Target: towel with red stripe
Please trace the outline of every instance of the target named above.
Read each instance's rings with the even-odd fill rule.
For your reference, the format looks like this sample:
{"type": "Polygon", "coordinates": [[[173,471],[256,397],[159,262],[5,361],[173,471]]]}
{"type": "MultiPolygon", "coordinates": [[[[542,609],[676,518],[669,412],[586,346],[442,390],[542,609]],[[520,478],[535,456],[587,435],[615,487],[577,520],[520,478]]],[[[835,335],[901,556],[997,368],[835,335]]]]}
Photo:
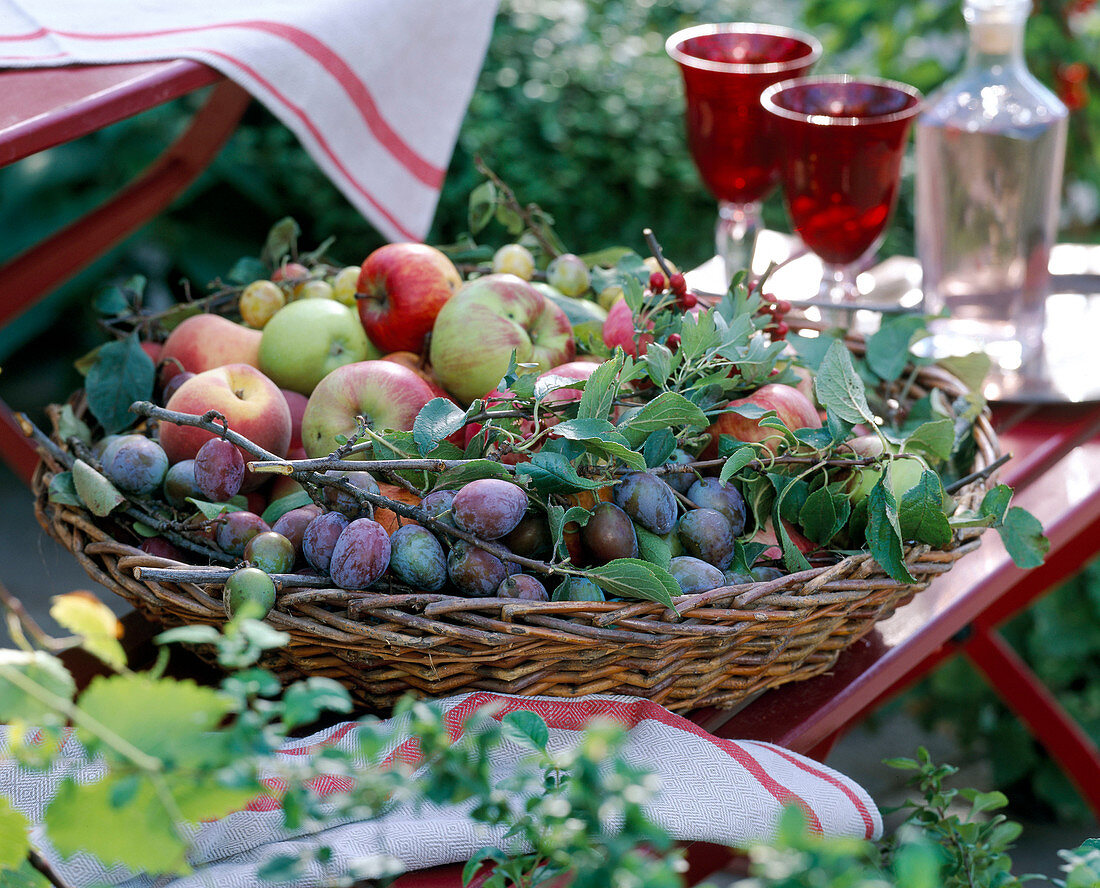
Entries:
{"type": "MultiPolygon", "coordinates": [[[[875,839],[882,834],[882,821],[875,803],[857,783],[822,764],[769,743],[717,739],[689,721],[652,702],[632,697],[595,696],[573,699],[510,696],[478,692],[437,700],[452,740],[459,741],[471,716],[485,706],[497,720],[518,709],[534,712],[544,720],[549,730],[548,750],[561,751],[578,745],[585,727],[594,719],[610,719],[626,728],[625,760],[653,774],[660,788],[646,806],[647,814],[678,840],[734,845],[771,838],[785,806],[795,804],[803,810],[811,829],[824,835],[875,839]]],[[[196,888],[207,885],[244,888],[256,884],[257,869],[276,857],[324,844],[335,852],[328,866],[315,865],[297,885],[321,885],[351,862],[373,857],[382,866],[415,869],[468,860],[480,847],[509,847],[502,828],[489,828],[469,818],[470,805],[395,807],[378,820],[337,823],[320,832],[290,835],[283,829],[277,794],[284,788],[274,776],[266,780],[271,792],[254,800],[246,809],[197,828],[191,858],[195,873],[171,882],[172,888],[196,888]]],[[[63,749],[70,755],[43,775],[18,774],[3,755],[4,738],[0,733],[0,788],[35,822],[64,775],[83,781],[101,778],[103,767],[83,762],[78,744],[69,740],[63,749]]],[[[124,884],[129,888],[154,885],[117,867],[108,870],[81,853],[61,862],[46,844],[46,852],[71,885],[124,884]]],[[[279,753],[289,759],[314,755],[329,746],[357,755],[356,724],[348,722],[285,745],[279,753]]],[[[418,765],[418,746],[408,733],[408,715],[391,721],[388,760],[418,765]]],[[[492,768],[494,783],[521,768],[531,750],[506,739],[494,752],[492,768]]],[[[312,788],[321,796],[349,789],[344,777],[316,778],[312,788]]]]}
{"type": "Polygon", "coordinates": [[[204,62],[239,84],[291,129],[327,176],[377,229],[390,240],[422,240],[428,233],[450,157],[491,36],[498,0],[238,0],[230,3],[103,0],[93,3],[68,0],[0,0],[0,67],[56,66],[79,63],[103,64],[183,58],[204,62]]]}

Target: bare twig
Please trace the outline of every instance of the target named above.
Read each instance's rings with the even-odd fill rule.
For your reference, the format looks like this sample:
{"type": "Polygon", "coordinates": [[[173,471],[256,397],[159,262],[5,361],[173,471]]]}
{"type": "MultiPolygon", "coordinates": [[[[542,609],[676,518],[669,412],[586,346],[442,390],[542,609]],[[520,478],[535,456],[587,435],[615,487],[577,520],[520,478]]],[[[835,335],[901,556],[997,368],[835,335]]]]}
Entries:
{"type": "Polygon", "coordinates": [[[990,477],[999,468],[1012,458],[1012,453],[1003,454],[1003,455],[982,469],[969,474],[958,479],[945,487],[945,491],[949,494],[956,492],[970,483],[990,477]]]}
{"type": "Polygon", "coordinates": [[[32,849],[28,852],[27,859],[28,863],[35,869],[41,873],[55,888],[73,888],[72,884],[65,880],[38,851],[32,849]]]}

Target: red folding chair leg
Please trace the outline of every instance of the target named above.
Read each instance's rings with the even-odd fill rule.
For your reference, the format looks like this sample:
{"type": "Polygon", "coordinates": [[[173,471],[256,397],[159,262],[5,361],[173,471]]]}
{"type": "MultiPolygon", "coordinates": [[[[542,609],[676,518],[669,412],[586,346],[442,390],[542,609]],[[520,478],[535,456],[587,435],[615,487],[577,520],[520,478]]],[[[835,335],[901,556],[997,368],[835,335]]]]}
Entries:
{"type": "Polygon", "coordinates": [[[965,654],[996,691],[1005,703],[1027,726],[1077,788],[1096,816],[1100,819],[1100,750],[1012,648],[995,631],[977,629],[964,646],[965,654]]]}

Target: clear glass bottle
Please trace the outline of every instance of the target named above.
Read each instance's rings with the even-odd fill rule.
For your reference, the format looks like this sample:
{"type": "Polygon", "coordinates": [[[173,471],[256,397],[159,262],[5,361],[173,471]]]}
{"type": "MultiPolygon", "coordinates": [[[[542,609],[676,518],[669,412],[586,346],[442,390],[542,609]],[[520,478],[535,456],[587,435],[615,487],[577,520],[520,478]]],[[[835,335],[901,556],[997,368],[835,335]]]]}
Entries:
{"type": "Polygon", "coordinates": [[[1028,72],[1023,53],[1024,31],[1032,0],[964,0],[964,13],[971,40],[965,69],[930,96],[916,125],[917,251],[922,265],[926,306],[931,313],[946,308],[950,319],[933,324],[935,349],[942,354],[984,350],[994,359],[994,370],[1018,371],[1040,352],[1045,302],[1049,286],[1048,255],[1056,234],[1069,112],[1059,99],[1028,72]]]}

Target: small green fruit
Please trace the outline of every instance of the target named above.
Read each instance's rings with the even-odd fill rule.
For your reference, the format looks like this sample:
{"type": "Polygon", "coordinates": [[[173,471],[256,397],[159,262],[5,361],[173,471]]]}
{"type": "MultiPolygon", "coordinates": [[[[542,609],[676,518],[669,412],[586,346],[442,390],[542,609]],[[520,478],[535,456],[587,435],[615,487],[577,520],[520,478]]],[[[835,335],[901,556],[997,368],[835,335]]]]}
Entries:
{"type": "Polygon", "coordinates": [[[236,570],[226,582],[223,595],[223,603],[228,618],[244,617],[260,620],[265,618],[275,604],[276,592],[274,582],[268,574],[258,568],[249,567],[236,570]]]}

